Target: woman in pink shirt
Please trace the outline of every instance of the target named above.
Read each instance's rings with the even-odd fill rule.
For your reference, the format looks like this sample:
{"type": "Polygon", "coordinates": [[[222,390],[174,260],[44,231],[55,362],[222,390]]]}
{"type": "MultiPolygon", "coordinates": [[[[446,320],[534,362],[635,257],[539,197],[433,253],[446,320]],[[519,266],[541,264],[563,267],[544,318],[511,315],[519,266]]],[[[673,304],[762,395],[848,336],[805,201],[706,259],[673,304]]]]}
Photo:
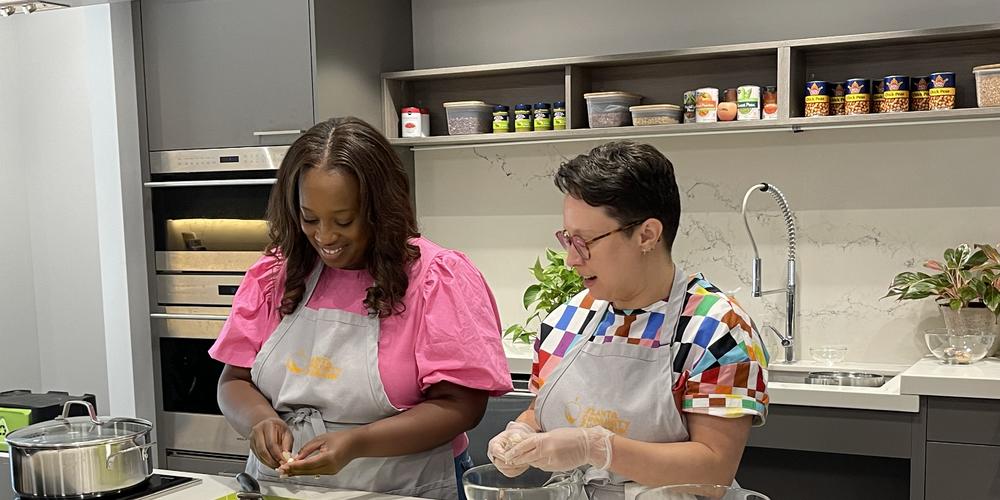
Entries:
{"type": "Polygon", "coordinates": [[[226,365],[219,382],[218,401],[229,423],[251,442],[247,472],[261,479],[283,478],[301,484],[433,498],[458,498],[462,492],[455,482],[469,465],[466,431],[474,427],[483,415],[488,397],[513,389],[501,341],[496,303],[482,275],[465,256],[420,237],[409,200],[408,183],[400,160],[382,135],[360,119],[344,118],[319,123],[293,143],[283,161],[267,208],[271,242],[263,257],[249,269],[235,297],[231,314],[209,354],[226,365]]]}

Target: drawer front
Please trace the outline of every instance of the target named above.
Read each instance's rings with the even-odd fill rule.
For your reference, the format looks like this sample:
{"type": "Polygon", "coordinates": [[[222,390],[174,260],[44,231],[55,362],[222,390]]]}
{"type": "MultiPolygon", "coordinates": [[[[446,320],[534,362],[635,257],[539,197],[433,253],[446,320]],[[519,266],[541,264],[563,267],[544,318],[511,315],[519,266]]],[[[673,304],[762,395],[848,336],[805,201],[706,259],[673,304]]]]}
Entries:
{"type": "Polygon", "coordinates": [[[242,279],[243,275],[157,275],[157,294],[158,302],[163,305],[216,305],[231,306],[233,298],[242,279]]]}
{"type": "Polygon", "coordinates": [[[927,434],[928,441],[993,445],[1000,446],[1000,401],[983,399],[934,397],[928,399],[927,434]]]}
{"type": "Polygon", "coordinates": [[[1000,498],[1000,447],[990,446],[931,442],[927,444],[925,500],[995,500],[1000,498]]]}

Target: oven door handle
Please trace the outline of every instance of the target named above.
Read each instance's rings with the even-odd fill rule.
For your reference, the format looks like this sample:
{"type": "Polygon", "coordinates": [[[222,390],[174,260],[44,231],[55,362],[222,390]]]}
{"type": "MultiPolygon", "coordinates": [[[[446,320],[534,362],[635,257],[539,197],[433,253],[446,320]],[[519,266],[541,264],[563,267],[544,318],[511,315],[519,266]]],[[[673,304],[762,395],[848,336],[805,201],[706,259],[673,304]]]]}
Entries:
{"type": "Polygon", "coordinates": [[[229,317],[225,315],[189,314],[175,313],[150,313],[150,318],[184,320],[201,320],[224,321],[229,317]]]}
{"type": "Polygon", "coordinates": [[[143,183],[145,187],[154,188],[187,187],[206,187],[229,186],[264,185],[275,184],[276,178],[262,178],[260,179],[221,179],[203,180],[181,181],[152,181],[143,183]]]}

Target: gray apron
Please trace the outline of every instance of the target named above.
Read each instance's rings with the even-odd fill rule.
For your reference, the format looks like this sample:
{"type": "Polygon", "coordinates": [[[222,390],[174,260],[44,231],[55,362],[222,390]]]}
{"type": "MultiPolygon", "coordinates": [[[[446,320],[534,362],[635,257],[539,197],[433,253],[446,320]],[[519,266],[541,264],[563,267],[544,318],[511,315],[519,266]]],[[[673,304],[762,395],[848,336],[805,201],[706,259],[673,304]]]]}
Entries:
{"type": "MultiPolygon", "coordinates": [[[[586,427],[600,425],[622,436],[639,441],[663,443],[688,441],[689,437],[685,418],[676,406],[672,392],[674,381],[672,353],[680,344],[655,348],[625,343],[596,343],[589,341],[610,308],[608,303],[580,333],[579,344],[573,348],[554,370],[538,393],[535,412],[543,432],[563,427],[586,427]]],[[[609,471],[587,466],[567,473],[558,473],[553,477],[571,475],[584,482],[587,496],[595,500],[616,500],[631,498],[647,488],[609,471]]],[[[673,282],[667,303],[663,339],[672,341],[676,333],[688,282],[688,276],[676,265],[673,282]]]]}
{"type": "MultiPolygon", "coordinates": [[[[391,404],[382,385],[378,368],[379,318],[333,309],[311,309],[306,307],[324,267],[322,263],[310,274],[300,307],[292,314],[284,317],[276,330],[263,345],[251,368],[252,381],[289,426],[294,437],[293,456],[306,442],[323,433],[347,430],[398,414],[402,411],[391,404]]],[[[295,476],[281,480],[275,471],[262,463],[251,452],[246,471],[259,479],[288,482],[302,485],[376,492],[398,495],[454,500],[457,496],[453,447],[450,442],[428,451],[396,457],[366,457],[355,459],[335,475],[313,476],[295,476]]]]}

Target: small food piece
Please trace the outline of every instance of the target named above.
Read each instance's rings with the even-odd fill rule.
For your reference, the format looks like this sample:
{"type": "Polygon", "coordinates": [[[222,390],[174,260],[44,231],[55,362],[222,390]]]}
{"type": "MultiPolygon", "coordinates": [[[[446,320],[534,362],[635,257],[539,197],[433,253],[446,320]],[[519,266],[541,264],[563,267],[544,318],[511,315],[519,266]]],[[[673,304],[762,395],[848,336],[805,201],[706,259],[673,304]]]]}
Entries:
{"type": "Polygon", "coordinates": [[[285,463],[290,463],[294,461],[294,458],[289,451],[284,451],[283,453],[282,451],[282,456],[285,461],[285,463]]]}

